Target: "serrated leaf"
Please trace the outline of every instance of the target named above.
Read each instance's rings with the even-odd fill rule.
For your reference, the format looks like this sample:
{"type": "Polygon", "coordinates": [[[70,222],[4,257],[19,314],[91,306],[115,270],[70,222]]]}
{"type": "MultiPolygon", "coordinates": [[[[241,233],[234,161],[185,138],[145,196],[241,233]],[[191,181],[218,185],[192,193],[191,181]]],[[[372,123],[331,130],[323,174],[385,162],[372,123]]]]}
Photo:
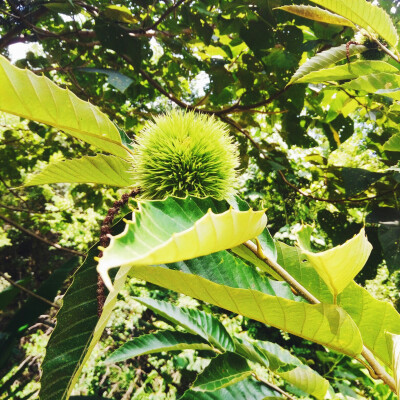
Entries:
{"type": "MultiPolygon", "coordinates": [[[[90,250],[84,262],[74,275],[73,281],[63,298],[63,304],[56,317],[57,322],[46,348],[46,354],[42,366],[40,400],[67,400],[79,376],[84,364],[90,355],[106,324],[116,299],[115,292],[109,295],[100,320],[97,315],[97,279],[96,262],[93,258],[98,255],[97,243],[90,250]]],[[[122,287],[125,277],[117,274],[114,284],[122,287]]],[[[113,232],[121,232],[124,223],[121,221],[112,228],[113,232]]]]}
{"type": "Polygon", "coordinates": [[[386,333],[388,350],[392,357],[392,365],[391,365],[395,382],[397,396],[400,397],[400,335],[393,334],[389,332],[386,333]]]}
{"type": "Polygon", "coordinates": [[[260,400],[282,400],[283,398],[279,393],[273,390],[261,382],[257,381],[253,378],[249,377],[249,378],[242,380],[224,388],[215,391],[201,392],[188,389],[180,399],[181,400],[241,400],[245,399],[260,400]]]}
{"type": "Polygon", "coordinates": [[[191,388],[191,390],[200,392],[209,391],[214,391],[231,385],[248,377],[252,372],[246,360],[241,356],[231,352],[227,352],[212,359],[210,363],[196,379],[191,388]]]}
{"type": "Polygon", "coordinates": [[[173,323],[179,325],[184,328],[189,332],[200,336],[212,344],[217,348],[223,351],[235,351],[235,346],[233,340],[219,320],[211,314],[200,310],[174,306],[169,302],[162,301],[149,298],[140,298],[134,297],[135,300],[146,306],[156,313],[173,323]]]}
{"type": "MultiPolygon", "coordinates": [[[[387,349],[385,332],[389,331],[400,335],[400,315],[389,302],[376,300],[367,290],[353,282],[338,296],[338,303],[351,317],[357,326],[361,333],[364,344],[377,357],[390,367],[391,357],[387,349]]],[[[333,297],[327,286],[308,261],[304,261],[304,257],[299,248],[293,247],[277,242],[278,256],[278,261],[293,277],[322,302],[331,303],[333,297]]]]}
{"type": "Polygon", "coordinates": [[[301,301],[295,301],[295,297],[286,283],[273,281],[261,276],[249,265],[225,251],[194,259],[161,266],[134,266],[130,272],[132,276],[193,297],[256,320],[319,343],[347,354],[360,354],[362,346],[361,339],[356,326],[344,311],[331,304],[319,304],[311,305],[301,301]]]}
{"type": "Polygon", "coordinates": [[[126,161],[114,156],[102,155],[100,154],[93,157],[89,156],[85,156],[81,158],[63,161],[54,162],[50,164],[37,174],[28,179],[24,186],[29,186],[53,183],[63,183],[67,182],[74,183],[94,183],[120,187],[132,187],[134,183],[131,171],[132,165],[126,161]]]}
{"type": "Polygon", "coordinates": [[[352,282],[354,278],[364,266],[372,250],[372,246],[368,241],[363,228],[358,235],[349,240],[342,245],[333,248],[323,252],[313,253],[310,249],[309,243],[310,229],[306,228],[299,231],[297,235],[300,238],[299,245],[302,251],[307,257],[311,264],[324,281],[335,298],[352,282]]]}
{"type": "Polygon", "coordinates": [[[369,75],[361,76],[342,85],[341,86],[346,89],[359,90],[366,91],[366,92],[379,94],[385,96],[392,97],[396,98],[397,89],[398,93],[400,99],[400,75],[395,74],[391,73],[382,72],[369,75]]]}
{"type": "Polygon", "coordinates": [[[347,0],[311,0],[312,2],[324,7],[331,11],[344,17],[368,31],[373,31],[384,39],[391,46],[396,47],[398,42],[398,34],[392,20],[385,10],[365,0],[353,0],[350,2],[347,0]]]}
{"type": "Polygon", "coordinates": [[[330,386],[328,381],[322,377],[315,371],[301,362],[298,358],[294,356],[287,350],[274,343],[263,341],[248,342],[247,340],[235,338],[236,352],[249,360],[260,364],[269,369],[293,385],[305,392],[314,396],[319,399],[324,399],[327,392],[330,386]]]}
{"type": "Polygon", "coordinates": [[[330,68],[312,72],[297,80],[297,83],[314,83],[345,80],[358,78],[360,76],[382,72],[393,73],[397,73],[398,69],[391,65],[383,61],[372,60],[368,61],[358,60],[350,63],[330,68]]]}
{"type": "Polygon", "coordinates": [[[184,199],[169,197],[165,200],[145,201],[139,202],[139,211],[135,213],[132,221],[128,221],[124,233],[111,238],[110,244],[104,251],[99,263],[98,270],[106,286],[112,290],[111,282],[108,276],[108,269],[120,266],[124,269],[128,269],[132,266],[140,266],[174,262],[189,259],[236,246],[260,234],[266,225],[266,217],[263,211],[239,211],[229,208],[228,203],[210,198],[200,199],[193,197],[188,197],[184,199]]]}
{"type": "Polygon", "coordinates": [[[273,8],[276,9],[280,9],[299,16],[309,19],[324,23],[340,25],[355,28],[354,24],[346,18],[340,16],[318,7],[311,6],[305,5],[289,5],[273,8]]]}
{"type": "Polygon", "coordinates": [[[179,350],[191,349],[194,350],[214,350],[202,337],[190,333],[166,330],[140,336],[126,342],[109,356],[105,361],[106,364],[116,363],[122,361],[142,355],[179,350]]]}
{"type": "Polygon", "coordinates": [[[33,72],[15,67],[4,57],[0,55],[0,110],[15,115],[52,126],[95,146],[107,152],[123,158],[129,158],[129,151],[122,143],[117,129],[105,114],[93,105],[80,99],[68,89],[62,89],[44,76],[37,76],[33,72]]]}
{"type": "MultiPolygon", "coordinates": [[[[318,54],[310,59],[307,59],[298,69],[292,77],[289,84],[292,84],[304,76],[314,71],[322,70],[346,58],[347,56],[346,44],[329,49],[318,54]]],[[[360,53],[368,49],[362,45],[350,45],[349,48],[349,56],[360,53]]]]}

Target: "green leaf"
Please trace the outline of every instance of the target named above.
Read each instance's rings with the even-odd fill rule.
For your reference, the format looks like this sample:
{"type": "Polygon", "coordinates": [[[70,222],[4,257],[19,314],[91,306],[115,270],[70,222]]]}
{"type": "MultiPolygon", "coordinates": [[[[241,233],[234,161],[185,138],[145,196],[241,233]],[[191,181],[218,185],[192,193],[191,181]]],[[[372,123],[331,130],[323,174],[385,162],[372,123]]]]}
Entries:
{"type": "Polygon", "coordinates": [[[262,341],[249,342],[243,339],[235,339],[236,347],[236,352],[249,360],[260,364],[269,369],[290,383],[303,391],[312,395],[320,399],[324,399],[330,386],[328,381],[320,376],[317,372],[313,370],[298,359],[285,349],[274,343],[262,341]]]}
{"type": "Polygon", "coordinates": [[[94,183],[120,187],[131,187],[135,185],[131,173],[132,165],[128,162],[117,157],[104,155],[99,154],[93,157],[89,156],[85,156],[79,159],[54,162],[50,164],[37,174],[29,178],[23,186],[43,185],[42,184],[66,182],[77,183],[94,183]]]}
{"type": "MultiPolygon", "coordinates": [[[[79,269],[75,272],[72,283],[63,298],[63,304],[56,317],[57,322],[46,348],[46,354],[42,366],[41,388],[40,395],[40,400],[52,400],[67,399],[73,388],[86,361],[98,340],[107,322],[116,299],[114,294],[109,295],[100,320],[97,315],[97,279],[96,262],[93,258],[98,255],[97,243],[90,250],[86,259],[79,269]]],[[[121,221],[112,228],[113,233],[121,232],[125,223],[121,221]]],[[[116,279],[115,285],[121,287],[125,278],[119,274],[116,279]]]]}
{"type": "MultiPolygon", "coordinates": [[[[374,93],[390,97],[396,96],[396,92],[387,92],[388,89],[392,90],[393,89],[397,90],[400,86],[400,75],[389,73],[383,72],[369,75],[361,76],[342,85],[341,86],[346,89],[359,90],[365,91],[370,93],[374,93]]],[[[400,97],[400,90],[398,94],[400,97]]]]}
{"type": "MultiPolygon", "coordinates": [[[[361,333],[364,345],[370,349],[374,354],[377,357],[387,365],[390,365],[391,357],[387,349],[385,334],[386,330],[400,335],[400,315],[390,303],[376,299],[363,288],[353,282],[338,296],[338,303],[351,317],[357,326],[361,333]]],[[[305,261],[300,249],[277,242],[278,256],[278,261],[293,277],[322,302],[332,302],[332,295],[327,286],[319,276],[309,262],[305,261]]]]}
{"type": "Polygon", "coordinates": [[[236,246],[260,234],[266,225],[266,217],[263,211],[239,211],[232,209],[225,201],[218,201],[211,198],[200,199],[193,197],[188,197],[184,199],[170,197],[161,201],[139,201],[139,211],[135,212],[133,220],[127,222],[126,228],[122,234],[111,238],[110,245],[104,250],[104,254],[99,263],[98,270],[106,285],[111,289],[112,287],[108,274],[110,268],[121,266],[125,269],[134,266],[143,266],[155,264],[168,263],[189,259],[236,246]]]}
{"type": "Polygon", "coordinates": [[[132,15],[132,14],[130,9],[124,6],[116,5],[108,5],[103,12],[103,15],[107,18],[114,21],[118,22],[127,23],[134,23],[139,21],[132,15]]]}
{"type": "MultiPolygon", "coordinates": [[[[50,307],[48,304],[35,297],[30,297],[3,328],[0,343],[0,368],[4,365],[13,349],[16,342],[37,319],[40,315],[45,313],[50,307]]],[[[40,296],[48,300],[53,301],[58,292],[71,272],[77,265],[79,257],[74,257],[69,260],[54,270],[52,274],[44,281],[36,292],[40,296]]]]}
{"type": "Polygon", "coordinates": [[[280,362],[285,361],[289,365],[295,365],[295,368],[286,369],[281,366],[274,371],[285,380],[307,393],[319,399],[324,399],[330,387],[329,382],[316,372],[306,365],[302,363],[288,351],[274,343],[263,341],[257,341],[255,344],[261,353],[266,355],[269,359],[273,359],[273,357],[279,358],[280,362]]]}
{"type": "Polygon", "coordinates": [[[248,377],[252,372],[246,360],[242,357],[234,353],[228,352],[214,357],[202,373],[198,375],[190,390],[202,392],[214,391],[231,385],[248,377]]]}
{"type": "Polygon", "coordinates": [[[344,17],[370,32],[371,30],[380,36],[391,46],[396,47],[398,42],[398,36],[397,31],[389,15],[381,8],[365,0],[353,0],[350,2],[346,0],[311,0],[311,1],[332,11],[344,17]]]}
{"type": "MultiPolygon", "coordinates": [[[[344,60],[347,56],[346,44],[329,49],[318,54],[310,59],[307,59],[299,68],[292,77],[289,84],[293,84],[306,75],[311,73],[315,71],[323,70],[339,61],[344,60]]],[[[368,49],[364,46],[360,45],[351,45],[349,48],[349,56],[360,53],[368,49]]]]}
{"type": "Polygon", "coordinates": [[[355,28],[353,23],[347,19],[340,16],[341,15],[334,14],[326,10],[317,7],[305,5],[290,5],[273,8],[276,9],[280,9],[299,16],[309,19],[324,23],[340,25],[355,28]]]}
{"type": "Polygon", "coordinates": [[[200,336],[217,348],[223,351],[234,351],[235,347],[233,340],[219,320],[211,314],[195,309],[191,309],[175,306],[168,302],[147,298],[139,298],[135,297],[134,299],[149,308],[153,311],[174,324],[179,325],[184,328],[189,332],[200,336]]]}
{"type": "Polygon", "coordinates": [[[384,145],[384,150],[391,151],[396,151],[396,152],[400,151],[400,133],[398,133],[394,135],[390,137],[390,138],[384,145]]]}
{"type": "Polygon", "coordinates": [[[352,196],[356,194],[364,191],[370,187],[374,183],[386,175],[385,173],[380,173],[359,168],[353,168],[343,167],[341,170],[341,174],[343,179],[345,190],[347,196],[352,196]]]}
{"type": "Polygon", "coordinates": [[[355,355],[361,353],[362,343],[356,326],[346,313],[338,307],[331,304],[321,304],[313,305],[302,302],[295,301],[292,292],[286,283],[273,281],[263,278],[250,266],[226,251],[222,251],[203,257],[162,266],[134,266],[130,272],[132,276],[193,297],[231,311],[259,321],[332,348],[350,355],[355,355]]]}
{"type": "Polygon", "coordinates": [[[52,126],[105,151],[123,158],[129,158],[129,151],[122,143],[117,129],[105,114],[93,105],[80,99],[69,90],[60,88],[47,78],[43,76],[38,76],[30,71],[17,68],[10,63],[6,58],[0,55],[0,110],[12,114],[52,126]]]}
{"type": "Polygon", "coordinates": [[[129,77],[117,71],[110,69],[101,68],[83,67],[76,70],[91,73],[98,73],[102,74],[107,75],[108,79],[108,83],[113,86],[123,94],[134,81],[129,77]]]}
{"type": "Polygon", "coordinates": [[[386,334],[388,350],[392,357],[392,365],[391,365],[393,372],[393,376],[395,381],[396,391],[397,396],[400,397],[400,335],[396,335],[388,332],[386,334]]]}
{"type": "Polygon", "coordinates": [[[241,400],[245,399],[260,400],[273,400],[284,399],[281,395],[264,384],[250,377],[234,384],[215,391],[202,392],[191,390],[187,390],[181,398],[180,396],[180,400],[241,400]]]}
{"type": "Polygon", "coordinates": [[[140,336],[126,342],[109,356],[105,361],[106,364],[115,363],[146,354],[151,354],[170,351],[190,349],[195,350],[213,350],[213,348],[203,339],[199,336],[184,332],[172,331],[167,330],[140,336]]]}
{"type": "Polygon", "coordinates": [[[297,83],[313,83],[353,79],[360,76],[382,72],[393,73],[397,73],[398,69],[391,65],[383,61],[372,60],[368,61],[359,60],[357,61],[342,65],[316,71],[310,73],[297,80],[297,83]]]}
{"type": "Polygon", "coordinates": [[[365,264],[372,250],[372,246],[368,241],[363,227],[360,233],[341,245],[325,251],[317,253],[311,252],[308,246],[304,246],[304,243],[310,243],[309,237],[311,233],[310,228],[302,229],[298,233],[299,241],[299,245],[302,251],[307,257],[311,265],[313,266],[329,288],[335,299],[353,280],[365,264]]]}

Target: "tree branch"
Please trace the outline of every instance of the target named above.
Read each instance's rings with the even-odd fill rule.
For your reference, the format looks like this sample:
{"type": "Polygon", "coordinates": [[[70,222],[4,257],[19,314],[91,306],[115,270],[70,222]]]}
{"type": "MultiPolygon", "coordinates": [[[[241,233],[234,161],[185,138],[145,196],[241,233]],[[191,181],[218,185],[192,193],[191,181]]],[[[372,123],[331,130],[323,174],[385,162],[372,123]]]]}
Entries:
{"type": "Polygon", "coordinates": [[[63,247],[60,245],[56,243],[54,243],[30,230],[27,229],[23,227],[14,221],[2,215],[0,215],[0,219],[13,226],[19,230],[45,243],[50,246],[51,246],[59,250],[71,253],[75,255],[84,256],[85,256],[85,254],[81,252],[71,249],[63,247]]]}
{"type": "Polygon", "coordinates": [[[268,386],[274,390],[278,392],[290,400],[295,400],[295,398],[290,395],[283,390],[277,386],[259,377],[256,373],[252,373],[252,375],[255,379],[264,384],[268,386]]]}
{"type": "MultiPolygon", "coordinates": [[[[174,5],[170,7],[161,15],[157,21],[150,26],[151,27],[146,28],[146,32],[148,30],[153,30],[171,14],[174,10],[187,1],[188,0],[179,0],[179,1],[174,4],[174,5]]],[[[188,3],[191,1],[192,0],[189,0],[188,3]]]]}
{"type": "MultiPolygon", "coordinates": [[[[252,251],[254,255],[266,264],[278,274],[300,295],[310,303],[313,304],[321,304],[321,302],[304,287],[281,266],[277,263],[266,256],[262,252],[258,251],[257,247],[252,241],[248,241],[243,244],[252,251]]],[[[371,352],[367,347],[363,346],[362,355],[370,365],[375,375],[375,376],[370,375],[375,379],[378,378],[388,385],[393,392],[396,393],[396,387],[394,379],[386,371],[382,366],[375,358],[371,352]]]]}
{"type": "Polygon", "coordinates": [[[29,295],[38,299],[43,302],[44,302],[57,309],[61,308],[56,304],[45,298],[20,285],[11,279],[7,277],[4,273],[0,272],[0,276],[8,282],[13,286],[23,291],[29,295]]]}

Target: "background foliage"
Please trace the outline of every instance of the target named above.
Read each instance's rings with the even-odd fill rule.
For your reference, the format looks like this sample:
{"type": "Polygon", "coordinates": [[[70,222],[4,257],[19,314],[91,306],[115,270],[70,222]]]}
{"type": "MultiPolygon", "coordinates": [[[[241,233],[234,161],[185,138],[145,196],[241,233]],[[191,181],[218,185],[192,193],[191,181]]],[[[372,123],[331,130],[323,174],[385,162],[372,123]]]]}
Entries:
{"type": "MultiPolygon", "coordinates": [[[[345,87],[313,83],[287,84],[301,63],[315,54],[346,43],[354,37],[352,28],[315,22],[273,8],[304,1],[182,0],[173,3],[140,0],[120,2],[114,8],[107,2],[60,1],[48,2],[0,1],[0,47],[2,54],[12,58],[16,65],[46,76],[102,109],[133,139],[150,117],[176,106],[214,115],[230,126],[230,132],[239,146],[241,159],[239,194],[254,206],[267,208],[268,227],[275,238],[293,243],[293,232],[301,221],[315,224],[314,246],[321,249],[340,244],[355,235],[365,223],[368,239],[375,247],[366,266],[356,279],[375,295],[396,305],[398,301],[399,235],[400,218],[398,201],[399,153],[384,145],[396,131],[400,113],[389,98],[345,87]],[[27,54],[16,53],[22,42],[27,54]]],[[[53,326],[54,309],[23,291],[9,285],[8,278],[56,303],[68,284],[70,275],[79,262],[75,257],[84,252],[98,239],[100,223],[108,209],[124,191],[97,184],[60,184],[21,188],[22,183],[50,162],[85,155],[96,155],[95,149],[48,126],[0,114],[0,266],[2,274],[0,298],[1,319],[0,366],[2,373],[0,398],[36,398],[39,369],[44,345],[53,326]]],[[[111,324],[93,358],[83,372],[75,393],[119,399],[138,398],[172,399],[184,392],[193,381],[195,373],[207,364],[208,356],[201,351],[161,355],[147,355],[127,361],[118,367],[103,365],[105,350],[115,349],[129,338],[152,332],[167,322],[131,299],[131,295],[151,297],[216,312],[230,333],[278,343],[293,352],[327,379],[344,398],[392,398],[384,386],[371,380],[365,370],[348,359],[262,324],[139,281],[132,281],[118,301],[111,324]]],[[[400,22],[397,1],[381,0],[380,4],[390,15],[398,30],[400,22]]],[[[300,398],[301,392],[274,376],[268,378],[300,398]]],[[[387,58],[387,62],[399,70],[399,64],[387,58]]]]}

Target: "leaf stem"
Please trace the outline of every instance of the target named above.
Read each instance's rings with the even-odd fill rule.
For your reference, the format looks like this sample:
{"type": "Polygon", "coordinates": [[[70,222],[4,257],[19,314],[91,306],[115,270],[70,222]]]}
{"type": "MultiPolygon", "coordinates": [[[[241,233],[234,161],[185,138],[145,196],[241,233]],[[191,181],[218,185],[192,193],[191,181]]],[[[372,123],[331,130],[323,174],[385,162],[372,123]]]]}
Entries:
{"type": "Polygon", "coordinates": [[[264,384],[270,387],[274,390],[278,392],[290,400],[295,400],[295,398],[290,395],[277,386],[259,377],[256,373],[252,373],[252,375],[255,379],[264,384]]]}
{"type": "MultiPolygon", "coordinates": [[[[314,296],[293,277],[280,265],[266,256],[262,251],[258,251],[256,246],[252,241],[248,241],[243,244],[254,253],[259,259],[265,263],[278,274],[300,295],[305,299],[312,304],[320,304],[321,302],[314,296]]],[[[388,385],[393,392],[396,393],[396,387],[394,379],[388,374],[384,368],[375,358],[370,350],[363,345],[363,349],[361,354],[369,364],[373,371],[373,375],[370,370],[371,375],[374,379],[378,378],[388,385]]]]}

